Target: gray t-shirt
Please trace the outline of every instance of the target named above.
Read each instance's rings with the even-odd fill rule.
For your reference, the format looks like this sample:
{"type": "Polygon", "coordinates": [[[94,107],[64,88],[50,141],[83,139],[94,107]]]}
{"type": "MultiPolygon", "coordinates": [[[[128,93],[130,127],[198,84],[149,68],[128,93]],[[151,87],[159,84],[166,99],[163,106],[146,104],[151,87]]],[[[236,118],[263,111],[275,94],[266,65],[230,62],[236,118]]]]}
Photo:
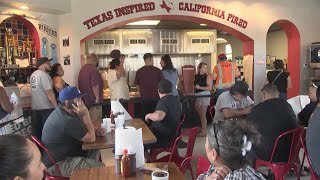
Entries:
{"type": "Polygon", "coordinates": [[[54,108],[53,104],[50,101],[46,93],[47,90],[52,90],[53,88],[53,83],[51,78],[45,71],[41,70],[36,70],[36,71],[32,73],[30,78],[31,90],[31,94],[32,110],[52,109],[54,108]]]}
{"type": "MultiPolygon", "coordinates": [[[[86,156],[86,152],[82,150],[82,143],[81,139],[87,134],[87,130],[83,122],[77,115],[72,115],[62,108],[58,107],[50,114],[43,128],[42,138],[42,142],[47,148],[55,160],[57,162],[66,159],[67,157],[86,156]]],[[[45,152],[43,155],[43,161],[47,167],[52,164],[45,152]]]]}
{"type": "Polygon", "coordinates": [[[254,104],[254,103],[250,97],[248,96],[244,99],[240,101],[235,100],[231,95],[229,91],[226,91],[219,96],[217,102],[215,106],[215,111],[214,122],[225,119],[224,118],[224,116],[222,110],[225,109],[239,110],[244,109],[244,108],[254,104]]]}

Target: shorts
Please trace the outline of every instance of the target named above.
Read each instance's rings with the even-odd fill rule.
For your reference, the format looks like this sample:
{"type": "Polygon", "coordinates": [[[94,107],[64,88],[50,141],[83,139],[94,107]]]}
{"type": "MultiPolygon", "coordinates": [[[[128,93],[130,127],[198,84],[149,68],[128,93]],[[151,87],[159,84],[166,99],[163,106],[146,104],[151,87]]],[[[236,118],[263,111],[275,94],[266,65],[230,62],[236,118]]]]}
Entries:
{"type": "Polygon", "coordinates": [[[92,121],[102,121],[102,106],[92,106],[89,111],[89,114],[92,121]]]}
{"type": "MultiPolygon", "coordinates": [[[[210,105],[210,101],[211,97],[202,97],[200,98],[196,98],[196,106],[208,106],[210,105]]],[[[203,91],[201,92],[195,93],[196,96],[209,95],[210,95],[210,92],[208,91],[203,91]]]]}

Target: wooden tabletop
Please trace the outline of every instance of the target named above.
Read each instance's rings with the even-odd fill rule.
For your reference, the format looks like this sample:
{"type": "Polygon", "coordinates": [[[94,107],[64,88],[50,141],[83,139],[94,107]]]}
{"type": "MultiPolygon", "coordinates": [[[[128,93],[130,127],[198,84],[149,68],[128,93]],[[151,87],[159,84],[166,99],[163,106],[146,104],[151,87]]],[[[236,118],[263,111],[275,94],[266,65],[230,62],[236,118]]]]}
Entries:
{"type": "MultiPolygon", "coordinates": [[[[96,137],[96,141],[93,143],[83,143],[82,148],[84,150],[102,149],[113,148],[115,147],[115,132],[113,129],[112,131],[106,134],[106,136],[102,137],[96,137]]],[[[143,143],[146,144],[157,142],[157,139],[148,127],[143,121],[142,119],[131,119],[133,120],[129,120],[125,121],[125,125],[134,127],[137,129],[142,128],[142,133],[143,143]]],[[[99,127],[100,126],[102,122],[98,121],[93,122],[93,123],[95,127],[99,127]]]]}
{"type": "MultiPolygon", "coordinates": [[[[119,180],[123,179],[130,180],[151,180],[151,172],[145,172],[137,170],[136,174],[130,177],[123,178],[120,174],[115,174],[115,167],[113,166],[106,166],[108,167],[92,168],[75,170],[72,174],[70,178],[70,180],[92,180],[90,179],[99,180],[112,180],[110,179],[119,180]]],[[[176,180],[185,180],[185,177],[181,172],[174,162],[168,162],[164,163],[149,163],[145,164],[145,166],[154,167],[160,168],[168,164],[169,179],[176,180]]]]}

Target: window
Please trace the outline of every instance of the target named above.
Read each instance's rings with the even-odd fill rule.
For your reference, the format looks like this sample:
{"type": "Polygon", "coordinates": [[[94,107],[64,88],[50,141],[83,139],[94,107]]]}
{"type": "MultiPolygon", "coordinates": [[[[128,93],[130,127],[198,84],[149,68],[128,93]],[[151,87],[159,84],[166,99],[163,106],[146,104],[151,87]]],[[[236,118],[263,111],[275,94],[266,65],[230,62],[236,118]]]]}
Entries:
{"type": "Polygon", "coordinates": [[[129,39],[129,45],[143,45],[147,44],[147,39],[143,38],[136,38],[134,39],[129,39]]]}
{"type": "Polygon", "coordinates": [[[228,45],[225,45],[225,49],[226,55],[227,56],[228,60],[232,60],[232,49],[230,44],[226,44],[228,45]]]}
{"type": "Polygon", "coordinates": [[[94,39],[93,42],[94,45],[114,45],[115,44],[115,40],[113,39],[94,39]]]}

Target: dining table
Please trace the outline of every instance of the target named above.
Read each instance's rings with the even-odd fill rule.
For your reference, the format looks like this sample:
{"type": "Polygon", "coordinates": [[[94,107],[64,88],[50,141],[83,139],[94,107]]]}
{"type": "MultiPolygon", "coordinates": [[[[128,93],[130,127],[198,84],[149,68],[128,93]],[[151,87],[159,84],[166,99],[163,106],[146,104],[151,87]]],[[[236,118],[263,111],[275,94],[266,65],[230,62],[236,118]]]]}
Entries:
{"type": "MultiPolygon", "coordinates": [[[[124,177],[120,174],[117,174],[115,170],[115,166],[104,166],[106,167],[93,168],[79,169],[74,171],[69,179],[72,180],[120,180],[124,179],[129,180],[151,180],[152,178],[151,173],[153,172],[144,170],[137,169],[135,174],[129,177],[124,177]]],[[[145,167],[158,168],[162,169],[166,167],[168,171],[169,175],[169,179],[176,180],[185,180],[185,177],[177,166],[174,162],[164,162],[162,163],[147,163],[144,165],[145,167]]]]}
{"type": "MultiPolygon", "coordinates": [[[[83,151],[84,150],[95,150],[113,148],[115,147],[115,130],[110,130],[112,131],[105,134],[107,135],[103,136],[97,136],[95,142],[90,143],[84,142],[82,146],[83,151]]],[[[124,122],[125,126],[129,126],[133,127],[137,129],[141,128],[142,130],[142,136],[143,144],[147,144],[157,142],[157,138],[155,136],[149,128],[141,118],[133,118],[135,119],[127,120],[124,122]]],[[[102,121],[93,121],[93,125],[96,127],[100,127],[102,123],[102,121]]]]}

